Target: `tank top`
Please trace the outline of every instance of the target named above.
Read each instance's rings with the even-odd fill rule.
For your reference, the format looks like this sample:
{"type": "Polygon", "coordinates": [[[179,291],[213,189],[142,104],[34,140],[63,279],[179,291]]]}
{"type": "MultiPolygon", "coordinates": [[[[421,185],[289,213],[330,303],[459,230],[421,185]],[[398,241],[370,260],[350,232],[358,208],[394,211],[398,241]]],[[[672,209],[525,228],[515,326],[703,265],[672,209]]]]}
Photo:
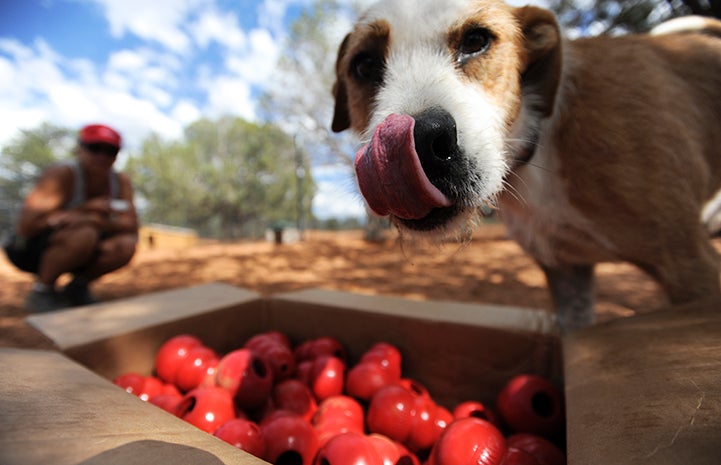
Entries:
{"type": "MultiPolygon", "coordinates": [[[[70,209],[75,208],[81,205],[86,201],[85,188],[85,179],[81,164],[76,158],[62,163],[63,165],[68,166],[73,170],[74,178],[74,189],[72,198],[63,206],[63,209],[70,209]]],[[[115,199],[119,197],[119,186],[118,173],[114,170],[110,170],[108,182],[110,198],[115,199]]]]}

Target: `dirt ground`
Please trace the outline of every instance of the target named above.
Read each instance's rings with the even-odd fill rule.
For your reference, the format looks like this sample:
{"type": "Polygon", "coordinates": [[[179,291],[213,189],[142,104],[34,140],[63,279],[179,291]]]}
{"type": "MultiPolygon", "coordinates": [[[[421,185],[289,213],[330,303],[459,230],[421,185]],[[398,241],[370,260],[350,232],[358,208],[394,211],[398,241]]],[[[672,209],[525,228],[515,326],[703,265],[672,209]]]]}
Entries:
{"type": "MultiPolygon", "coordinates": [[[[309,231],[302,242],[278,245],[266,242],[204,243],[185,250],[140,250],[127,267],[104,277],[95,284],[93,290],[100,299],[106,301],[167,289],[191,286],[214,281],[224,282],[254,290],[264,295],[308,288],[327,288],[366,294],[392,295],[415,299],[503,304],[536,308],[546,312],[551,306],[542,273],[514,242],[507,238],[503,227],[496,225],[481,226],[468,244],[446,244],[440,247],[411,247],[392,234],[382,243],[366,243],[359,231],[337,233],[309,231]]],[[[665,303],[655,283],[629,264],[604,264],[597,268],[597,312],[599,322],[662,308],[665,303]]],[[[16,271],[3,255],[0,259],[0,346],[50,348],[51,344],[23,321],[28,314],[22,303],[33,279],[30,275],[16,271]]]]}

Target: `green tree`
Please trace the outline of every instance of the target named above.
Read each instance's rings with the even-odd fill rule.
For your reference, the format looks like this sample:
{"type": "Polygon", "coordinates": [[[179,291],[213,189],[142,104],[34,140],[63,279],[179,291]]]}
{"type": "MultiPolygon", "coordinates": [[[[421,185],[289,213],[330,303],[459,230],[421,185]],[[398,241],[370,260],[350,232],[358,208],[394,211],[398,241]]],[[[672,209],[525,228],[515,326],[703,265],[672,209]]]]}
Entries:
{"type": "MultiPolygon", "coordinates": [[[[238,118],[225,117],[215,121],[204,119],[191,124],[186,130],[184,140],[179,142],[165,143],[154,136],[147,139],[143,145],[142,153],[128,162],[127,169],[135,182],[145,220],[195,228],[205,235],[228,238],[260,235],[269,223],[281,220],[292,220],[297,213],[296,166],[296,150],[292,139],[274,125],[250,123],[238,118]]],[[[312,179],[308,178],[304,185],[304,197],[310,199],[315,189],[312,179]]],[[[304,213],[310,214],[310,202],[303,205],[304,213]]]]}
{"type": "Polygon", "coordinates": [[[353,162],[352,136],[349,132],[337,135],[330,131],[333,108],[331,92],[335,77],[334,69],[336,53],[343,36],[339,31],[339,23],[349,27],[352,19],[357,13],[355,8],[342,5],[338,0],[316,0],[310,9],[304,10],[291,25],[285,49],[287,53],[283,54],[277,64],[278,74],[260,99],[265,118],[277,124],[289,133],[296,135],[299,144],[303,145],[311,155],[313,165],[332,165],[339,164],[347,168],[352,168],[353,162]]]}
{"type": "Polygon", "coordinates": [[[0,230],[7,231],[11,228],[15,217],[25,197],[40,174],[46,167],[61,160],[71,157],[77,134],[69,129],[56,126],[45,122],[37,128],[23,131],[6,146],[2,148],[0,159],[0,230]]]}
{"type": "MultiPolygon", "coordinates": [[[[341,2],[337,0],[315,0],[311,7],[303,12],[291,26],[285,53],[279,61],[277,77],[261,98],[261,106],[265,113],[265,118],[278,124],[291,134],[295,134],[297,142],[310,154],[312,166],[331,168],[349,180],[346,185],[355,185],[354,156],[359,142],[350,130],[336,135],[330,128],[334,108],[333,104],[332,89],[335,79],[335,58],[343,37],[359,14],[360,7],[354,2],[341,2]]],[[[379,218],[369,210],[366,225],[366,237],[373,240],[378,239],[381,231],[379,218]]]]}

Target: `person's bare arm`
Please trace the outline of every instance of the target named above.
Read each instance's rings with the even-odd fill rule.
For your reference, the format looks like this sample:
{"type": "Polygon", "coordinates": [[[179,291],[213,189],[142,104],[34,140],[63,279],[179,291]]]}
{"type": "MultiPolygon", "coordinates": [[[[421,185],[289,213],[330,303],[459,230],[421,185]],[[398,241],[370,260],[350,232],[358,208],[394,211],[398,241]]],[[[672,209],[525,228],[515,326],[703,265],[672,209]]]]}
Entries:
{"type": "Polygon", "coordinates": [[[18,225],[18,233],[25,237],[33,237],[45,231],[53,228],[63,216],[62,206],[67,202],[72,191],[73,175],[70,169],[64,166],[54,166],[45,171],[25,199],[20,215],[18,225]]]}
{"type": "Polygon", "coordinates": [[[123,174],[119,174],[120,193],[118,198],[125,203],[112,202],[108,197],[97,197],[87,201],[75,209],[65,210],[60,209],[72,197],[73,181],[73,173],[68,167],[59,166],[48,169],[41,177],[26,199],[19,219],[18,232],[25,237],[33,237],[45,231],[84,224],[90,224],[107,234],[126,233],[136,233],[138,228],[137,214],[134,206],[132,185],[129,178],[123,174]]]}

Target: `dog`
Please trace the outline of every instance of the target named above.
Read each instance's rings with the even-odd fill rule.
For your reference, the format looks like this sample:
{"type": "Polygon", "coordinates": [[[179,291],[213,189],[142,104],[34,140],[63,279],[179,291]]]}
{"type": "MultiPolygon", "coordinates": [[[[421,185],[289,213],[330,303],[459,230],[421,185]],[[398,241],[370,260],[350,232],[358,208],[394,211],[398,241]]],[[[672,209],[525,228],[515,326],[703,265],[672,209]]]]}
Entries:
{"type": "Polygon", "coordinates": [[[718,257],[700,218],[702,207],[721,188],[721,22],[694,16],[672,21],[649,33],[567,40],[552,12],[535,6],[516,8],[497,0],[382,0],[363,14],[338,49],[332,131],[352,130],[361,136],[364,146],[356,153],[355,168],[361,193],[374,213],[388,215],[402,232],[435,239],[462,234],[485,206],[497,207],[509,233],[544,270],[562,331],[572,331],[594,323],[594,264],[609,261],[630,261],[657,281],[674,305],[720,294],[718,257]]]}

